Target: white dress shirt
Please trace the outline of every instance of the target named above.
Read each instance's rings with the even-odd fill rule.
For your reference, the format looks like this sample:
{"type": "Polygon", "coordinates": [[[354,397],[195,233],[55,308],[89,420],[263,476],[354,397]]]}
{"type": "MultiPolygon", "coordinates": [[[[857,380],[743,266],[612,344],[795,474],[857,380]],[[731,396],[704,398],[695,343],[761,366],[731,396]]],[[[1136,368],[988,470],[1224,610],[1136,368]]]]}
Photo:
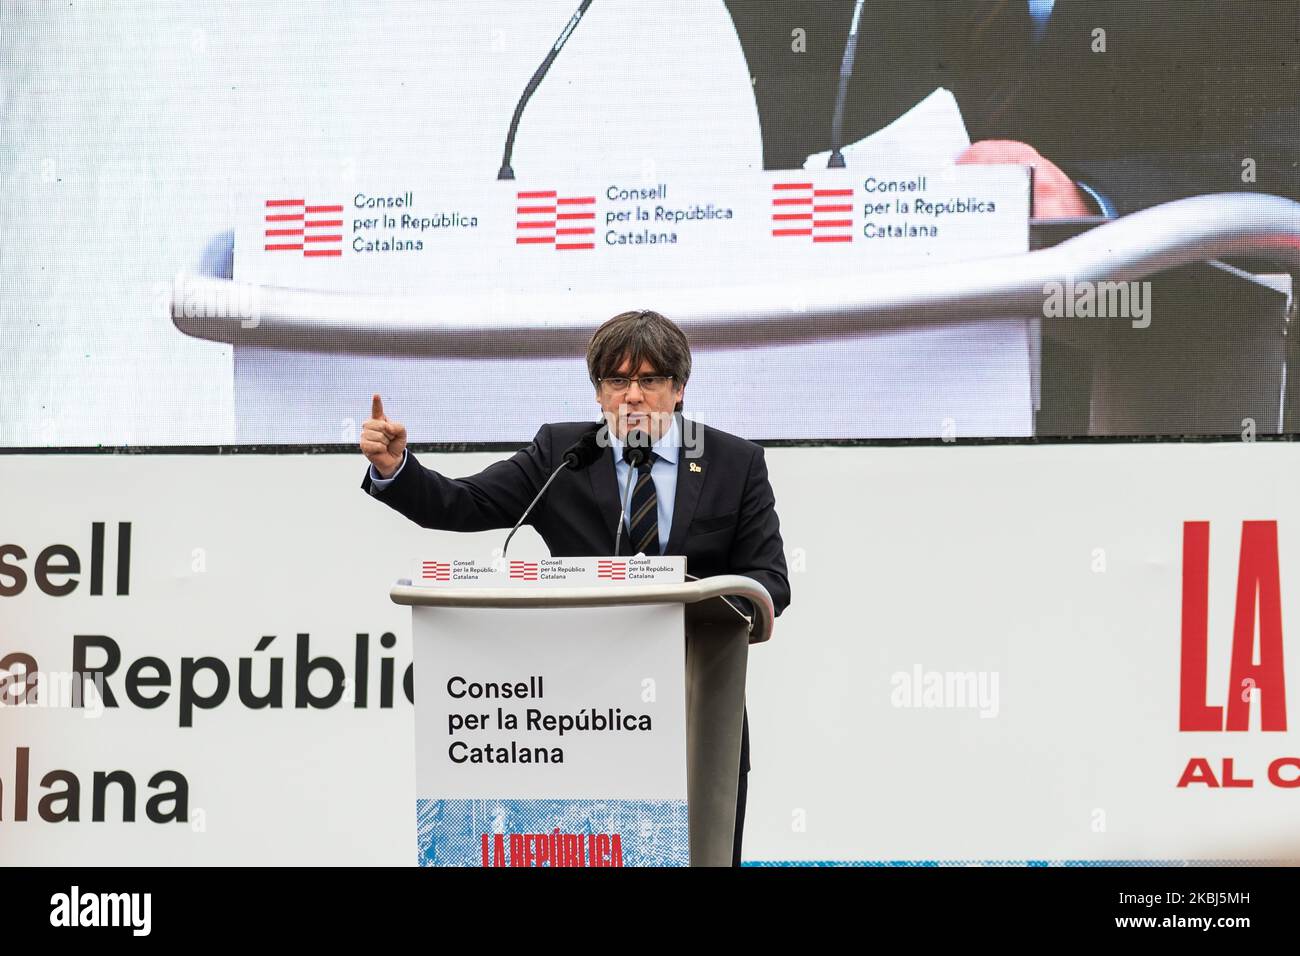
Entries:
{"type": "MultiPolygon", "coordinates": [[[[669,428],[651,447],[658,456],[651,467],[651,477],[656,491],[659,535],[659,553],[663,554],[666,548],[672,524],[681,438],[678,416],[674,414],[669,428]]],[[[610,431],[619,496],[622,501],[625,515],[624,542],[629,535],[632,502],[627,494],[627,483],[631,467],[623,458],[624,442],[610,431]]]]}

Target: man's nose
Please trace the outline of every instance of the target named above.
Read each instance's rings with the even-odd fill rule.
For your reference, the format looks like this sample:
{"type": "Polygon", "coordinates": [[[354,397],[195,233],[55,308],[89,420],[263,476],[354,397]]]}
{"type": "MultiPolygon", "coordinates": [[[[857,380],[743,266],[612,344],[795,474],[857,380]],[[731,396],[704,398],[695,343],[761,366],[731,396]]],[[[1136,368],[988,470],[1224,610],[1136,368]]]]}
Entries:
{"type": "Polygon", "coordinates": [[[629,403],[640,400],[642,395],[638,381],[632,381],[629,386],[626,395],[629,403]],[[635,389],[635,398],[633,398],[634,391],[635,389]]]}

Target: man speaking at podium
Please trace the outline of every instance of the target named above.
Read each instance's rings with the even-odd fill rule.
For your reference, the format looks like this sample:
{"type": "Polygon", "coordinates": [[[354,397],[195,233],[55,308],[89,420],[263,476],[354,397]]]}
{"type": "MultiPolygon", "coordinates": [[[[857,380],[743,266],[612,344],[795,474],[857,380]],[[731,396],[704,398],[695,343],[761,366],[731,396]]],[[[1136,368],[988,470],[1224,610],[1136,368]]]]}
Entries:
{"type": "MultiPolygon", "coordinates": [[[[655,311],[641,310],[617,314],[594,333],[587,350],[588,371],[608,432],[610,451],[593,450],[588,467],[558,476],[527,517],[554,557],[604,556],[612,553],[685,555],[688,573],[698,577],[737,573],[754,579],[766,587],[778,616],[790,602],[790,588],[775,502],[761,446],[680,415],[692,363],[688,341],[678,326],[655,311]],[[650,449],[626,495],[633,467],[627,460],[633,447],[650,449]]],[[[429,529],[472,532],[513,527],[572,447],[586,439],[591,449],[599,422],[543,423],[529,446],[468,478],[450,479],[422,466],[408,449],[406,428],[386,417],[379,394],[374,396],[371,417],[362,428],[360,447],[371,465],[361,487],[414,522],[429,529]]],[[[749,761],[747,712],[743,724],[733,863],[740,864],[749,761]]]]}

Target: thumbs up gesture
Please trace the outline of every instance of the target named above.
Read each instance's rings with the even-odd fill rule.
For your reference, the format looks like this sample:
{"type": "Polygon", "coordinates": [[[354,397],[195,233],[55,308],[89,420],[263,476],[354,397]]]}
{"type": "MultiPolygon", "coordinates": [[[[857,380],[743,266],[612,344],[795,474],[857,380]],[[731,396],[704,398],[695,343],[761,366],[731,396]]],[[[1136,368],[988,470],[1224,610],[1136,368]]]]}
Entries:
{"type": "Polygon", "coordinates": [[[380,395],[373,394],[371,416],[362,426],[360,448],[362,452],[382,478],[390,478],[402,463],[407,440],[406,428],[400,423],[389,421],[384,412],[380,395]]]}

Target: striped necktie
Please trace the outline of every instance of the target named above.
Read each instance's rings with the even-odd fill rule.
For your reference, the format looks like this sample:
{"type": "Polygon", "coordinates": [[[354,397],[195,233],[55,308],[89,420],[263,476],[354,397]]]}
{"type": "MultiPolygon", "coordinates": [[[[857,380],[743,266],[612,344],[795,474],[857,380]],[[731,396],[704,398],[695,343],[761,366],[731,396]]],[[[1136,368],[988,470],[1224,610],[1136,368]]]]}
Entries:
{"type": "Polygon", "coordinates": [[[643,553],[656,556],[660,553],[657,495],[651,473],[654,461],[659,457],[657,453],[651,452],[648,459],[636,469],[638,474],[632,493],[632,506],[629,535],[628,539],[632,547],[631,554],[643,553]]]}

